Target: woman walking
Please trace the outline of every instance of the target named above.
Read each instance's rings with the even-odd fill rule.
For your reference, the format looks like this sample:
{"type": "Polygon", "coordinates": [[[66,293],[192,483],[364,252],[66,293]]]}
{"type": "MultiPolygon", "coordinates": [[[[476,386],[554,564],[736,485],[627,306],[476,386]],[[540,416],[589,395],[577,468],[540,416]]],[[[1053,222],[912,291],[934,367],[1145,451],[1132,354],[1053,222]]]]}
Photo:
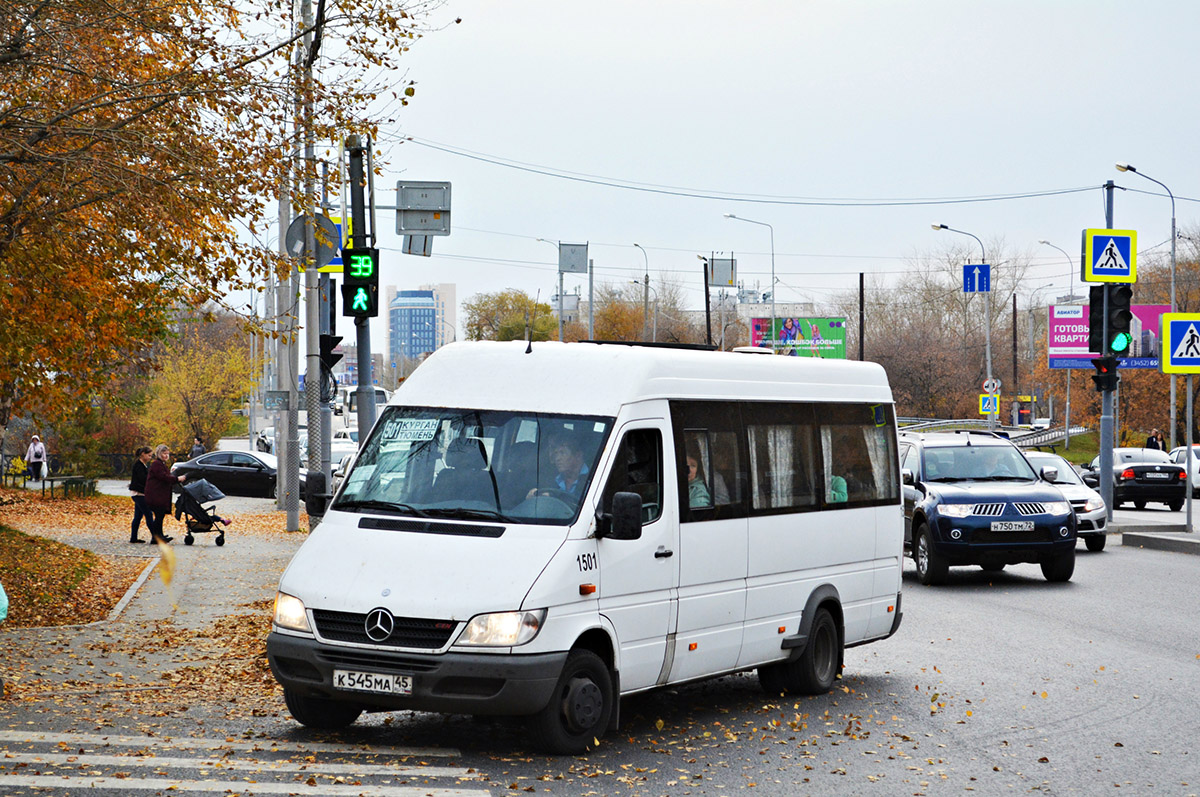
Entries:
{"type": "Polygon", "coordinates": [[[142,539],[137,536],[141,522],[145,516],[147,529],[151,530],[150,519],[147,512],[145,501],[145,494],[148,471],[148,466],[151,460],[151,449],[147,446],[142,446],[136,450],[129,488],[133,494],[134,513],[132,521],[130,543],[144,543],[142,539]]]}
{"type": "Polygon", "coordinates": [[[26,453],[26,463],[31,473],[34,480],[43,480],[47,474],[45,469],[46,461],[46,449],[39,436],[34,433],[26,453]]]}
{"type": "Polygon", "coordinates": [[[147,524],[155,542],[171,542],[173,538],[163,534],[163,521],[171,509],[172,489],[176,484],[184,481],[185,477],[172,475],[167,464],[170,456],[169,446],[160,443],[155,450],[154,458],[148,469],[144,498],[147,515],[147,524]]]}

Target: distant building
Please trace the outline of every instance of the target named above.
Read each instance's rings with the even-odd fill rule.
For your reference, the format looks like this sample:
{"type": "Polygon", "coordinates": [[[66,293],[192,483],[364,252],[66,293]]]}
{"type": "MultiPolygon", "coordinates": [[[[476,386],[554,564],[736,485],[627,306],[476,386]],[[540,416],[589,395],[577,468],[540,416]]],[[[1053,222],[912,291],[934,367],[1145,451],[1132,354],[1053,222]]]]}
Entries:
{"type": "Polygon", "coordinates": [[[388,325],[388,348],[389,362],[398,364],[402,358],[415,358],[432,352],[455,339],[456,301],[456,284],[444,283],[433,285],[423,285],[417,290],[398,290],[393,286],[386,286],[385,291],[388,325]]]}

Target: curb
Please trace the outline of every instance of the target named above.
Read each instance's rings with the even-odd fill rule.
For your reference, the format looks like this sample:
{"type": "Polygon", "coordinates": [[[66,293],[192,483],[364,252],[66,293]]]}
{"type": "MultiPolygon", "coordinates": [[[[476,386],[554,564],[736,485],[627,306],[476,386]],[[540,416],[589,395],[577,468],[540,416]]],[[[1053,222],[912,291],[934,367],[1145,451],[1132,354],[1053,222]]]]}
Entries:
{"type": "Polygon", "coordinates": [[[88,625],[96,625],[102,623],[108,623],[116,620],[121,613],[132,600],[138,591],[148,578],[151,572],[161,562],[161,554],[152,559],[143,570],[139,576],[129,588],[121,599],[104,620],[95,622],[88,625]]]}
{"type": "Polygon", "coordinates": [[[1121,546],[1135,547],[1195,555],[1200,555],[1200,535],[1185,533],[1181,527],[1179,530],[1169,527],[1159,529],[1147,530],[1138,529],[1121,532],[1121,546]]]}

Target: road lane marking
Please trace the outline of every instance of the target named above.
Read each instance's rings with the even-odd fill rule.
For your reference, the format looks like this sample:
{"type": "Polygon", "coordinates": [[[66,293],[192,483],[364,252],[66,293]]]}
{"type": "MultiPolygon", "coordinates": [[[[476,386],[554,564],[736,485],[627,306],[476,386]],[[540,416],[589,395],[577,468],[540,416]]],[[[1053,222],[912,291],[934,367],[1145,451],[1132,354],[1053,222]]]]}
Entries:
{"type": "Polygon", "coordinates": [[[102,755],[98,754],[10,752],[0,752],[0,769],[12,769],[12,764],[42,764],[77,767],[92,766],[174,768],[258,771],[283,774],[337,775],[448,778],[467,778],[471,776],[466,768],[440,767],[403,767],[380,764],[344,764],[340,763],[279,761],[264,759],[229,759],[220,757],[196,758],[163,757],[154,755],[102,755]]]}
{"type": "Polygon", "coordinates": [[[95,734],[9,731],[0,731],[0,742],[37,743],[136,747],[156,750],[169,749],[238,750],[257,752],[294,752],[298,753],[325,752],[348,754],[424,757],[460,757],[462,753],[453,748],[374,746],[364,742],[350,742],[343,744],[294,742],[264,739],[259,741],[232,740],[181,736],[160,739],[155,737],[95,734]]]}
{"type": "Polygon", "coordinates": [[[289,795],[301,793],[307,795],[327,797],[482,797],[491,793],[484,789],[449,789],[413,786],[327,784],[307,785],[303,783],[252,783],[244,781],[195,781],[164,778],[144,779],[105,777],[76,777],[15,775],[0,777],[0,783],[7,787],[23,787],[44,790],[86,789],[90,790],[111,789],[118,793],[134,791],[170,791],[176,793],[206,793],[250,795],[289,795]]]}

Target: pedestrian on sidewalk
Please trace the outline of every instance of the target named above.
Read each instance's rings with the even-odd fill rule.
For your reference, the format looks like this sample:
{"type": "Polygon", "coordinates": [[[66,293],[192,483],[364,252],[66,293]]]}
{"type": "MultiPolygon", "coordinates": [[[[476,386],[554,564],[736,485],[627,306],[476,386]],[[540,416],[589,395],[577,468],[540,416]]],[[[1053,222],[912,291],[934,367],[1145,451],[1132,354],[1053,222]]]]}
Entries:
{"type": "Polygon", "coordinates": [[[154,457],[148,469],[145,493],[145,502],[147,513],[147,524],[151,532],[153,541],[168,543],[174,538],[163,534],[163,520],[171,512],[172,490],[175,485],[184,481],[185,477],[171,474],[167,463],[170,457],[169,447],[163,443],[156,447],[154,457]]]}
{"type": "Polygon", "coordinates": [[[47,456],[45,446],[38,435],[34,433],[26,453],[26,463],[34,480],[42,480],[47,475],[45,469],[47,456]]]}
{"type": "Polygon", "coordinates": [[[146,484],[151,456],[151,449],[147,446],[141,446],[136,450],[129,488],[133,494],[132,499],[134,506],[134,512],[131,527],[130,543],[141,543],[145,542],[137,536],[142,519],[145,518],[147,529],[152,532],[151,523],[145,502],[146,484]]]}
{"type": "Polygon", "coordinates": [[[194,442],[190,450],[190,458],[193,459],[202,455],[206,452],[206,450],[199,436],[194,436],[194,442]]]}

